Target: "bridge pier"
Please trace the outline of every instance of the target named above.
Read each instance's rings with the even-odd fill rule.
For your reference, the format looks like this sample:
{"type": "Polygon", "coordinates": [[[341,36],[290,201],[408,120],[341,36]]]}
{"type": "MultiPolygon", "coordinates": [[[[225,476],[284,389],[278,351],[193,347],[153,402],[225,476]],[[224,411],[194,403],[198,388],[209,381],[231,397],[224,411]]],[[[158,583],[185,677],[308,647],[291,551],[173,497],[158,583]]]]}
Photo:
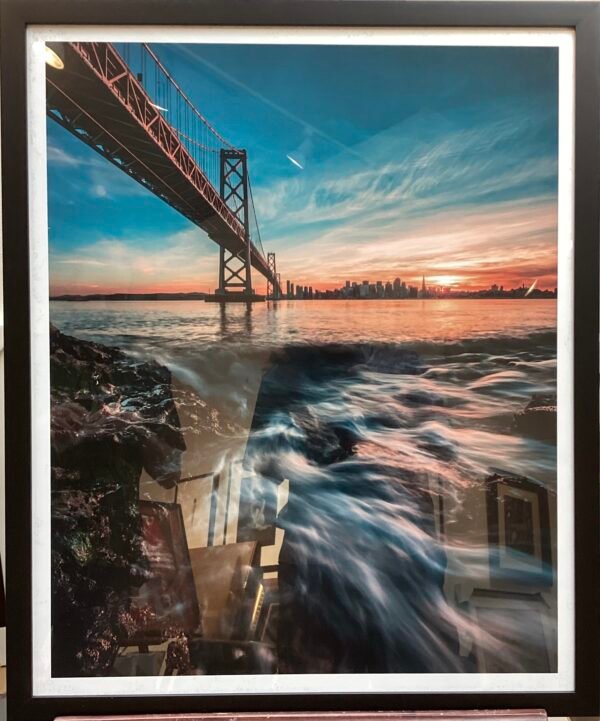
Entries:
{"type": "Polygon", "coordinates": [[[253,292],[251,280],[251,269],[249,252],[245,249],[239,253],[232,253],[221,246],[220,250],[219,273],[219,286],[215,291],[214,295],[206,296],[204,301],[221,303],[238,302],[263,302],[266,298],[253,292]]]}
{"type": "Polygon", "coordinates": [[[243,299],[264,299],[253,292],[251,274],[250,251],[249,241],[247,245],[243,250],[236,254],[229,251],[221,246],[220,250],[219,273],[219,286],[215,291],[215,295],[226,299],[230,297],[234,301],[243,300],[237,296],[243,296],[243,299]]]}
{"type": "Polygon", "coordinates": [[[267,284],[267,300],[278,300],[280,297],[280,277],[276,269],[276,254],[270,251],[267,255],[268,265],[270,273],[267,284]]]}

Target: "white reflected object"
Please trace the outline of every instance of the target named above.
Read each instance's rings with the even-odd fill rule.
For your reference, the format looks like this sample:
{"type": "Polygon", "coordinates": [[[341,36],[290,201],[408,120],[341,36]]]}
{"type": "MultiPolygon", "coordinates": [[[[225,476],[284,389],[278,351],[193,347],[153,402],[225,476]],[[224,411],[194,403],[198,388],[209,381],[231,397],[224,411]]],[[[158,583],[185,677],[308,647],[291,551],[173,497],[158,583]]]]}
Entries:
{"type": "Polygon", "coordinates": [[[56,69],[60,70],[64,69],[64,63],[57,53],[53,50],[47,45],[45,47],[45,62],[50,66],[56,69]]]}

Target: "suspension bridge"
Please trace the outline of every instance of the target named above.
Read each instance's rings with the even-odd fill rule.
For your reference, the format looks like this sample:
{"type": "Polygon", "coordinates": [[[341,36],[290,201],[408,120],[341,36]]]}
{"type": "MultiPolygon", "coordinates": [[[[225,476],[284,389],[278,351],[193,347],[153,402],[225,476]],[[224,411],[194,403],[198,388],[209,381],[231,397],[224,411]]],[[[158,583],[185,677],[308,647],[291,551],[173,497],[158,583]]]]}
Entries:
{"type": "Polygon", "coordinates": [[[275,253],[264,253],[253,199],[246,151],[230,144],[197,109],[148,44],[115,44],[99,42],[48,43],[47,92],[47,115],[71,133],[205,231],[220,248],[218,288],[206,299],[220,302],[265,300],[252,287],[252,268],[256,270],[267,280],[267,298],[276,299],[282,296],[280,277],[277,271],[275,253]]]}

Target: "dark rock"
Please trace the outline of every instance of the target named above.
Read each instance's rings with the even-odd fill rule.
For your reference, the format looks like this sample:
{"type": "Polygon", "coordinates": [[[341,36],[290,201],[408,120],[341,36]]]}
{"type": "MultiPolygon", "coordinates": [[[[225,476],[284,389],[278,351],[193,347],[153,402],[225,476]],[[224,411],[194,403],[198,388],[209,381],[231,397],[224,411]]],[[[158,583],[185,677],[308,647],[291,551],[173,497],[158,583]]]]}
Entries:
{"type": "Polygon", "coordinates": [[[119,350],[67,336],[51,326],[50,338],[51,391],[52,523],[52,663],[54,676],[106,675],[113,662],[119,638],[130,633],[130,591],[145,581],[148,565],[141,539],[138,494],[139,479],[143,469],[165,487],[172,487],[180,477],[180,461],[185,445],[171,388],[171,373],[162,365],[137,361],[119,350]]]}
{"type": "Polygon", "coordinates": [[[350,427],[345,427],[339,424],[327,424],[322,422],[307,408],[299,408],[290,414],[294,420],[298,429],[302,431],[303,436],[298,445],[303,454],[310,460],[320,465],[326,465],[342,461],[352,455],[358,439],[350,427]]]}
{"type": "Polygon", "coordinates": [[[556,397],[551,395],[535,394],[524,409],[514,416],[514,424],[516,429],[521,433],[527,436],[540,440],[552,442],[556,442],[557,430],[557,420],[556,397]]]}

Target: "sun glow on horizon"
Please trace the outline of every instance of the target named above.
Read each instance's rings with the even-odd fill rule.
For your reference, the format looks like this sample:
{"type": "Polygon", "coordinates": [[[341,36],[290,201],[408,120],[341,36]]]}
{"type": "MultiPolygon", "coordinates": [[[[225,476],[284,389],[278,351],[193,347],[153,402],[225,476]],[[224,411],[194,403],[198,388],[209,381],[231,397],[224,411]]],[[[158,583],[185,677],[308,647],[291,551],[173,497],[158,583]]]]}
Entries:
{"type": "Polygon", "coordinates": [[[430,285],[436,285],[446,287],[455,286],[460,284],[464,282],[464,278],[460,276],[456,275],[435,275],[428,278],[426,276],[426,281],[430,285]]]}

